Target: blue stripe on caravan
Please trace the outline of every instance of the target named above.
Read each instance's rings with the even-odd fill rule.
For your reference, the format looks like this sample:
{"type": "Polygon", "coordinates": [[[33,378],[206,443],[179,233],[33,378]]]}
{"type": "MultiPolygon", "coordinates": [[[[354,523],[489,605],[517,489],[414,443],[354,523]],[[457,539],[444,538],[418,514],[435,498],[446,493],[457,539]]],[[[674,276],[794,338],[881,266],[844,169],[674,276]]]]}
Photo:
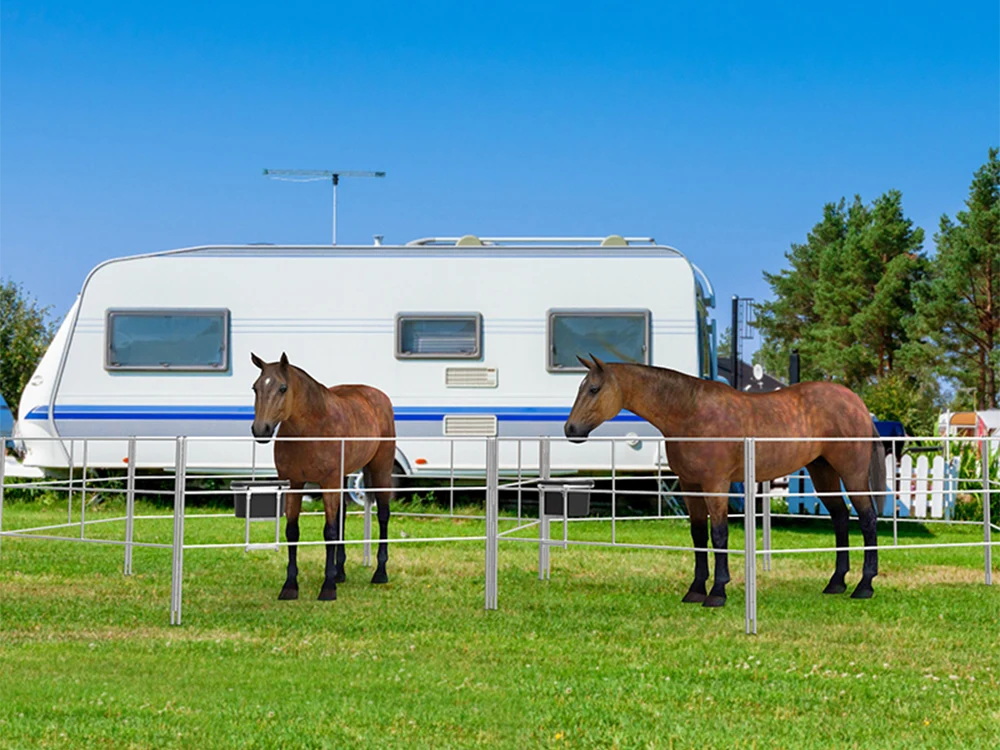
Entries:
{"type": "MultiPolygon", "coordinates": [[[[254,410],[250,406],[165,406],[60,405],[55,407],[55,419],[60,420],[133,420],[210,421],[252,421],[254,410]]],[[[495,415],[500,422],[566,421],[570,412],[569,408],[545,407],[445,407],[435,406],[431,407],[396,407],[395,412],[395,421],[439,421],[447,415],[464,414],[495,415]]],[[[26,420],[48,420],[48,407],[35,407],[26,416],[26,420]]],[[[627,411],[623,411],[611,421],[624,422],[642,422],[641,418],[627,411]]]]}

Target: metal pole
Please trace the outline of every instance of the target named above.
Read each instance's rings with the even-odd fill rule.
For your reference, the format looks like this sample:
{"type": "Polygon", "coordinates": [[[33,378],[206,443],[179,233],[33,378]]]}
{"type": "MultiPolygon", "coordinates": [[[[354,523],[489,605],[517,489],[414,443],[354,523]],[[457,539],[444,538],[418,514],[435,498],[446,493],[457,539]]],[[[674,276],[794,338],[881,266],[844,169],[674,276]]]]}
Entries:
{"type": "Polygon", "coordinates": [[[983,508],[984,547],[985,567],[985,584],[992,585],[992,557],[990,517],[991,513],[990,500],[991,491],[989,466],[990,454],[989,450],[990,442],[985,436],[981,443],[981,453],[983,490],[982,494],[983,508]]]}
{"type": "Polygon", "coordinates": [[[364,534],[363,557],[363,567],[371,567],[371,549],[372,527],[372,503],[370,499],[366,497],[364,508],[364,534]]]}
{"type": "MultiPolygon", "coordinates": [[[[173,562],[171,586],[171,602],[170,625],[181,625],[182,581],[183,575],[184,523],[186,471],[186,438],[178,437],[176,442],[175,471],[174,518],[172,549],[173,555],[173,562]]],[[[249,506],[247,512],[249,516],[249,506]]]]}
{"type": "Polygon", "coordinates": [[[745,625],[747,634],[757,634],[756,581],[756,530],[755,497],[756,484],[755,473],[755,444],[753,438],[744,438],[744,486],[745,490],[744,517],[745,534],[744,547],[745,575],[745,625]]]}
{"type": "Polygon", "coordinates": [[[86,500],[86,477],[88,458],[88,441],[84,438],[83,445],[83,462],[81,480],[82,480],[81,491],[81,509],[80,532],[80,539],[85,539],[85,522],[86,500]]]}
{"type": "Polygon", "coordinates": [[[333,227],[333,244],[337,245],[337,222],[338,200],[338,194],[339,176],[335,174],[333,178],[334,185],[333,192],[334,190],[333,227]]]}
{"type": "Polygon", "coordinates": [[[519,437],[517,441],[517,464],[518,468],[517,477],[518,488],[517,493],[517,525],[521,526],[522,510],[522,441],[519,437]]]}
{"type": "Polygon", "coordinates": [[[896,500],[897,488],[897,465],[895,453],[896,439],[892,437],[891,448],[890,473],[889,479],[891,490],[889,497],[892,507],[893,531],[893,542],[894,546],[898,546],[898,505],[896,500]]]}
{"type": "Polygon", "coordinates": [[[135,485],[136,440],[134,436],[129,438],[127,453],[126,503],[125,551],[123,570],[123,575],[133,575],[133,557],[134,519],[135,485]]]}
{"type": "MultiPolygon", "coordinates": [[[[616,450],[615,452],[616,441],[611,440],[611,457],[612,483],[611,487],[612,497],[612,544],[616,543],[616,460],[616,450]]],[[[564,506],[568,505],[568,501],[564,499],[564,506]]]]}
{"type": "Polygon", "coordinates": [[[738,352],[739,330],[739,297],[734,295],[732,299],[731,346],[730,360],[731,364],[731,386],[739,390],[738,352]]]}
{"type": "Polygon", "coordinates": [[[72,524],[72,505],[73,487],[74,465],[75,441],[71,440],[70,442],[69,461],[69,474],[68,497],[68,512],[67,523],[72,524]]]}
{"type": "Polygon", "coordinates": [[[763,537],[763,568],[766,572],[771,570],[771,561],[772,557],[770,553],[771,547],[771,484],[769,480],[762,483],[762,507],[763,515],[762,519],[763,537]]]}
{"type": "Polygon", "coordinates": [[[498,551],[498,512],[499,478],[498,445],[496,437],[487,439],[486,450],[487,487],[486,500],[486,506],[485,605],[485,610],[496,610],[498,605],[497,585],[498,551]]]}
{"type": "MultiPolygon", "coordinates": [[[[549,518],[545,512],[545,499],[543,490],[539,488],[539,580],[547,580],[550,576],[550,551],[548,543],[550,535],[550,525],[549,518]]],[[[550,462],[550,450],[551,446],[548,440],[540,439],[539,444],[539,476],[542,481],[550,478],[551,471],[550,462]]]]}
{"type": "Polygon", "coordinates": [[[5,475],[6,453],[5,448],[2,452],[2,461],[0,461],[0,540],[2,540],[2,521],[3,509],[4,491],[5,475]]]}

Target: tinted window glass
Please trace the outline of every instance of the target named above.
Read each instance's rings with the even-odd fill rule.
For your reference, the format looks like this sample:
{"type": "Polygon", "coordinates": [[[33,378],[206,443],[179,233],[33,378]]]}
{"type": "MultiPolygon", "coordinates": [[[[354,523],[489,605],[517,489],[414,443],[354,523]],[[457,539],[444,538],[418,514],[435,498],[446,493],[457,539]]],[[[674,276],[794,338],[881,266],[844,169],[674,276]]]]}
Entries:
{"type": "Polygon", "coordinates": [[[172,311],[111,311],[108,315],[108,340],[107,365],[109,369],[159,369],[226,370],[228,362],[228,311],[172,311]]]}
{"type": "Polygon", "coordinates": [[[481,328],[478,315],[423,317],[411,315],[400,315],[397,322],[397,356],[404,357],[465,358],[474,358],[480,356],[481,346],[481,328]]]}
{"type": "Polygon", "coordinates": [[[605,361],[648,364],[649,312],[623,313],[595,313],[551,312],[550,317],[550,338],[549,369],[562,369],[583,370],[576,356],[588,357],[593,355],[605,361]]]}

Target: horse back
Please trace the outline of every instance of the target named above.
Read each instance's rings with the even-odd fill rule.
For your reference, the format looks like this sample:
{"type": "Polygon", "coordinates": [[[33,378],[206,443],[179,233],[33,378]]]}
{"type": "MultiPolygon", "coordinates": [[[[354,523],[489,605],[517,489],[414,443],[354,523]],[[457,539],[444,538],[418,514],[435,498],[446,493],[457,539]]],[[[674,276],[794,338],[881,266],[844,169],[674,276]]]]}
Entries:
{"type": "Polygon", "coordinates": [[[335,397],[335,402],[343,423],[339,427],[339,434],[369,437],[395,437],[394,410],[390,399],[384,392],[372,386],[360,384],[335,385],[327,389],[330,394],[335,397]]]}

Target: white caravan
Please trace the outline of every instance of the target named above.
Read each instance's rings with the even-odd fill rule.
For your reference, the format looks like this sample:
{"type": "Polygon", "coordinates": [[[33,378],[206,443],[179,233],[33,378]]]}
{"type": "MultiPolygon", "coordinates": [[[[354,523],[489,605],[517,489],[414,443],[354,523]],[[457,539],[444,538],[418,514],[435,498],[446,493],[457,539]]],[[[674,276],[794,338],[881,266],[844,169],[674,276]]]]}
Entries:
{"type": "MultiPolygon", "coordinates": [[[[259,373],[250,360],[251,350],[269,362],[286,352],[290,360],[327,385],[358,382],[374,385],[390,395],[396,411],[399,472],[436,477],[484,470],[484,436],[517,437],[560,436],[583,374],[577,355],[663,366],[705,378],[715,378],[714,294],[706,276],[680,252],[647,238],[465,238],[420,239],[402,246],[202,246],[113,259],[94,268],[21,398],[17,431],[26,465],[56,470],[79,466],[121,468],[126,455],[122,440],[88,442],[86,459],[79,438],[207,436],[240,440],[191,440],[187,461],[191,470],[244,472],[251,467],[273,471],[271,448],[249,441],[253,407],[251,386],[259,373]]],[[[617,470],[654,471],[661,459],[654,427],[625,411],[595,431],[594,436],[632,436],[614,450],[617,470]]],[[[612,460],[608,442],[552,445],[553,469],[608,469],[612,460]]],[[[173,469],[175,452],[172,442],[140,443],[137,465],[173,469]]],[[[519,464],[517,442],[502,442],[501,469],[512,470],[519,464]]],[[[538,469],[538,444],[522,443],[520,463],[524,470],[538,469]]]]}

